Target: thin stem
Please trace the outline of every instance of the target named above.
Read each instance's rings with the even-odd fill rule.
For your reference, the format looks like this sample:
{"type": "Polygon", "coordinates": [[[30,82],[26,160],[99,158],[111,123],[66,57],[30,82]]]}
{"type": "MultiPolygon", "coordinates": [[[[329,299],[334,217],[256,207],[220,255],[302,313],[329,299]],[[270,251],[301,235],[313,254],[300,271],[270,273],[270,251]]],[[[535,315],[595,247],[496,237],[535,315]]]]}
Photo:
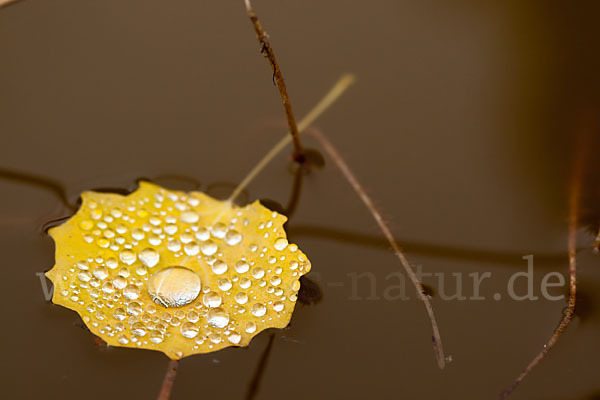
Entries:
{"type": "Polygon", "coordinates": [[[0,8],[13,4],[21,0],[0,0],[0,8]]]}
{"type": "Polygon", "coordinates": [[[304,176],[306,169],[304,164],[299,164],[294,173],[294,179],[291,193],[287,204],[284,210],[284,214],[288,217],[288,223],[295,212],[299,202],[302,186],[304,176]]]}
{"type": "Polygon", "coordinates": [[[31,185],[40,187],[53,193],[59,198],[63,205],[72,211],[76,211],[77,206],[70,203],[67,194],[66,190],[63,184],[56,180],[51,178],[30,173],[13,170],[4,168],[0,168],[0,179],[4,179],[20,183],[30,184],[31,185]]]}
{"type": "MultiPolygon", "coordinates": [[[[330,90],[304,118],[298,123],[298,129],[301,134],[304,130],[309,126],[326,110],[342,95],[345,90],[354,83],[356,79],[354,75],[350,74],[346,74],[342,76],[330,90]]],[[[263,157],[234,190],[227,201],[231,204],[250,183],[275,157],[286,145],[290,143],[291,139],[291,135],[286,135],[263,157]]]]}
{"type": "Polygon", "coordinates": [[[162,385],[161,390],[157,399],[158,400],[169,400],[171,395],[172,390],[176,377],[177,371],[179,364],[179,360],[169,360],[168,366],[162,385]]]}
{"type": "Polygon", "coordinates": [[[400,248],[396,242],[387,224],[371,199],[341,156],[330,142],[317,129],[313,129],[309,132],[319,141],[321,145],[331,158],[362,201],[373,217],[396,255],[413,284],[417,292],[424,304],[431,324],[433,333],[432,337],[434,350],[438,365],[440,369],[444,368],[446,363],[440,333],[431,302],[423,286],[419,281],[417,276],[400,248]]]}
{"type": "Polygon", "coordinates": [[[245,4],[248,15],[254,27],[259,41],[261,45],[261,53],[266,57],[273,72],[273,77],[280,94],[288,122],[289,132],[292,137],[294,145],[294,152],[293,156],[295,161],[301,163],[305,160],[304,155],[304,151],[300,139],[299,132],[294,115],[287,89],[281,70],[269,41],[268,36],[264,30],[249,0],[245,0],[245,4]]]}
{"type": "Polygon", "coordinates": [[[275,335],[273,332],[269,337],[269,341],[262,354],[253,376],[252,380],[249,385],[246,395],[246,400],[253,400],[256,396],[259,390],[262,379],[264,375],[271,351],[273,346],[275,335]]]}
{"type": "Polygon", "coordinates": [[[584,135],[580,140],[577,147],[577,152],[570,182],[568,207],[568,232],[569,292],[568,305],[566,311],[559,324],[548,341],[544,344],[543,348],[530,362],[508,388],[501,392],[497,399],[501,400],[507,398],[517,387],[523,380],[542,360],[556,344],[571,321],[574,315],[576,300],[576,236],[578,225],[580,201],[584,168],[587,160],[587,147],[588,136],[584,135]]]}

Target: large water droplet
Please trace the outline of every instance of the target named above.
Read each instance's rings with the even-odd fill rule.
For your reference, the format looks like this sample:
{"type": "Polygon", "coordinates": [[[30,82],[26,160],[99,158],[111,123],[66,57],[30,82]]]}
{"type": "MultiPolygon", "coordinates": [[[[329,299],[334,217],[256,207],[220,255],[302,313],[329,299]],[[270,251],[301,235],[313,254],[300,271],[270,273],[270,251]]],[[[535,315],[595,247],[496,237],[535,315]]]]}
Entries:
{"type": "Polygon", "coordinates": [[[159,271],[150,277],[148,284],[148,293],[154,302],[166,307],[181,307],[195,300],[200,292],[201,286],[201,281],[198,275],[189,269],[184,267],[176,266],[166,268],[159,271]]]}

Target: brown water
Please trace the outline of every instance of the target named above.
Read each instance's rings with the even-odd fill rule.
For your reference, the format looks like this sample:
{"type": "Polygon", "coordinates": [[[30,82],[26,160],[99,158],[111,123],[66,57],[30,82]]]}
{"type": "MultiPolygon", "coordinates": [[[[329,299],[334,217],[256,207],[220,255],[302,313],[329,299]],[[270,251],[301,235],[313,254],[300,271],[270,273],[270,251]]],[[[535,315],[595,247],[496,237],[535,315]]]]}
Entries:
{"type": "MultiPolygon", "coordinates": [[[[446,350],[453,360],[443,372],[437,368],[431,348],[430,328],[423,306],[407,284],[408,301],[384,299],[400,266],[383,242],[374,221],[331,162],[305,179],[298,210],[288,225],[290,236],[310,257],[314,268],[308,277],[319,284],[324,297],[317,305],[297,307],[290,327],[277,333],[258,395],[259,399],[347,398],[494,399],[535,355],[556,326],[567,302],[544,300],[540,295],[541,280],[553,270],[566,275],[566,179],[569,169],[569,148],[581,114],[600,104],[598,2],[556,2],[404,1],[256,1],[255,7],[269,33],[285,74],[296,113],[303,116],[344,71],[356,73],[359,82],[316,124],[334,142],[381,209],[412,262],[428,272],[444,272],[447,292],[453,291],[453,273],[462,273],[465,296],[473,295],[469,273],[492,273],[481,287],[482,301],[442,300],[437,278],[423,278],[435,293],[433,300],[446,350]],[[534,254],[534,285],[539,301],[516,301],[507,296],[507,282],[513,273],[526,270],[528,254],[534,254]],[[375,293],[366,277],[353,288],[353,273],[373,272],[375,293]]],[[[240,1],[124,2],[26,0],[0,10],[0,167],[50,177],[64,185],[68,199],[74,203],[82,190],[101,187],[134,189],[136,178],[148,177],[168,187],[189,190],[199,185],[225,195],[286,130],[279,98],[240,1]]],[[[2,250],[2,383],[4,398],[156,398],[168,363],[165,355],[148,351],[97,347],[75,313],[46,301],[37,274],[53,266],[53,241],[41,231],[45,222],[71,214],[55,194],[18,181],[2,179],[0,218],[2,250]]],[[[513,399],[591,399],[600,396],[598,358],[600,259],[589,250],[591,238],[582,232],[578,260],[582,310],[551,354],[514,393],[513,399]]],[[[229,349],[209,355],[189,357],[181,362],[172,398],[243,398],[270,334],[262,333],[245,349],[229,349]]],[[[249,188],[249,198],[268,198],[286,204],[292,184],[288,154],[281,155],[249,188]]],[[[517,279],[516,293],[526,291],[525,279],[517,279]]],[[[564,287],[549,289],[554,296],[567,293],[564,287]]],[[[307,136],[308,146],[319,146],[307,136]]]]}

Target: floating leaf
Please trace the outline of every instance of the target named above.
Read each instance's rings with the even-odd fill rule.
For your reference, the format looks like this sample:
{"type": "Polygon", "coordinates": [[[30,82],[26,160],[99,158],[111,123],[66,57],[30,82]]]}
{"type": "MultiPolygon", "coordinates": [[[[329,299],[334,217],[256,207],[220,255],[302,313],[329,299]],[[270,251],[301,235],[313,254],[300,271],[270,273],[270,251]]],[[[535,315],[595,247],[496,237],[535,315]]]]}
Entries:
{"type": "Polygon", "coordinates": [[[127,196],[109,193],[86,192],[82,196],[83,202],[77,213],[65,223],[49,231],[56,244],[56,264],[47,274],[55,286],[53,302],[77,311],[90,330],[111,345],[149,349],[162,351],[175,360],[192,354],[212,352],[228,346],[246,346],[254,336],[264,329],[285,327],[291,318],[300,285],[299,278],[310,270],[310,263],[295,244],[288,244],[283,226],[286,217],[264,207],[257,201],[244,207],[237,207],[226,201],[220,201],[200,192],[187,193],[172,191],[142,181],[138,190],[127,196]]]}

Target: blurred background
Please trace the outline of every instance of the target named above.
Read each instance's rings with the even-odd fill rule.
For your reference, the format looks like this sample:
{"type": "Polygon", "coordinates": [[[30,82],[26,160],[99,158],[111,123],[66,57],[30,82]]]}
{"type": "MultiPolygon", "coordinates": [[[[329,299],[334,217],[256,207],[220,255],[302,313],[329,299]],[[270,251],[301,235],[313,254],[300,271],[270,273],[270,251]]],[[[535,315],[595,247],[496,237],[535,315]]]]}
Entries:
{"type": "MultiPolygon", "coordinates": [[[[408,286],[409,301],[369,300],[369,285],[353,293],[351,275],[369,270],[376,278],[377,298],[391,283],[386,278],[401,267],[383,242],[374,221],[331,162],[305,177],[298,210],[288,225],[290,236],[311,259],[313,268],[309,276],[324,294],[318,305],[298,306],[289,328],[277,334],[257,399],[399,398],[450,399],[495,398],[540,349],[560,320],[567,301],[493,299],[493,293],[505,293],[510,275],[527,268],[523,256],[534,254],[536,291],[545,274],[556,270],[566,276],[567,189],[575,138],[590,114],[597,117],[600,103],[599,3],[594,1],[440,1],[254,0],[254,6],[269,35],[284,74],[297,117],[304,115],[345,71],[357,74],[358,82],[315,124],[336,146],[385,215],[412,263],[431,273],[445,273],[448,285],[454,285],[453,273],[492,273],[480,290],[486,301],[443,300],[436,296],[437,279],[427,278],[446,350],[453,360],[443,372],[437,368],[431,349],[430,328],[423,306],[408,286]]],[[[0,10],[0,239],[2,243],[2,383],[6,398],[155,398],[168,363],[164,354],[116,348],[99,349],[74,312],[45,301],[39,275],[53,266],[53,243],[43,230],[44,224],[72,213],[55,193],[15,178],[25,172],[58,181],[72,205],[82,191],[100,187],[134,189],[142,176],[173,189],[222,191],[225,195],[287,130],[280,99],[241,1],[157,1],[23,0],[0,10]]],[[[579,240],[580,311],[555,349],[512,395],[514,399],[599,399],[599,258],[591,253],[592,237],[582,231],[579,240]]],[[[261,333],[247,349],[228,349],[212,354],[182,360],[172,399],[199,397],[243,398],[269,336],[261,333]]],[[[286,203],[293,183],[289,154],[282,154],[251,185],[246,196],[286,203]]],[[[599,202],[594,145],[585,190],[589,195],[585,210],[594,216],[599,202]]],[[[319,148],[307,135],[306,146],[319,148]]],[[[522,293],[527,283],[520,280],[517,289],[522,293]]],[[[551,293],[567,294],[566,286],[551,293]]]]}

